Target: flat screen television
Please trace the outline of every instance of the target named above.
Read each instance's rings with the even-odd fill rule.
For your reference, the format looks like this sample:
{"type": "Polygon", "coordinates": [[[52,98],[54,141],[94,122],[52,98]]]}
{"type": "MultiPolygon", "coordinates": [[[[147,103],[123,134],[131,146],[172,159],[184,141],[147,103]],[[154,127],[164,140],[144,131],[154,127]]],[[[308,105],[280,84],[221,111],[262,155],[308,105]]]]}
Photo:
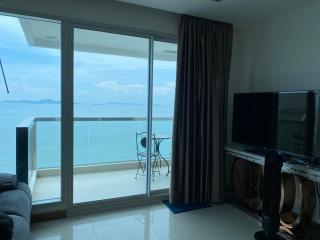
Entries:
{"type": "Polygon", "coordinates": [[[236,142],[241,143],[252,146],[271,148],[275,148],[275,138],[274,138],[276,127],[276,115],[275,115],[277,104],[277,94],[273,93],[244,93],[240,94],[234,94],[233,129],[233,141],[236,142]]]}
{"type": "Polygon", "coordinates": [[[234,95],[233,123],[232,130],[232,138],[233,142],[241,143],[253,147],[275,149],[301,158],[314,163],[320,163],[319,158],[320,134],[318,134],[320,121],[318,120],[319,108],[319,91],[298,91],[296,92],[276,92],[254,93],[240,93],[234,95]]]}

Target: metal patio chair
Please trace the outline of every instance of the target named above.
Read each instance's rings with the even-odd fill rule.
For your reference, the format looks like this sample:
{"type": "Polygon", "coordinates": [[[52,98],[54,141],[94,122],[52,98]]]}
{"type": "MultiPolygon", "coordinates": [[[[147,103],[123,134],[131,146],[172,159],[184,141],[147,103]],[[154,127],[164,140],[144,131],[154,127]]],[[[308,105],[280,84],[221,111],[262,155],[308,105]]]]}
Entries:
{"type": "MultiPolygon", "coordinates": [[[[147,132],[143,132],[137,133],[136,131],[136,146],[138,165],[136,174],[135,179],[137,179],[137,176],[140,175],[144,176],[145,174],[146,165],[147,157],[147,132]],[[143,173],[138,173],[141,171],[143,173]]],[[[155,173],[158,173],[160,176],[160,170],[159,163],[160,157],[158,153],[155,149],[154,141],[152,141],[151,148],[152,150],[151,155],[152,169],[151,167],[152,178],[153,182],[154,180],[155,173]]],[[[154,135],[152,138],[154,139],[154,135]]]]}

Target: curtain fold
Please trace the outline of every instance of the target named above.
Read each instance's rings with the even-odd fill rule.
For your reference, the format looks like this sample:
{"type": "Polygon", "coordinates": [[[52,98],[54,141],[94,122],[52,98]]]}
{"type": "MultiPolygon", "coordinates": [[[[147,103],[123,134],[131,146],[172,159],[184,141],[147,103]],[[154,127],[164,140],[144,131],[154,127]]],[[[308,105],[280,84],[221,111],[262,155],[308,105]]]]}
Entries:
{"type": "Polygon", "coordinates": [[[181,19],[178,44],[178,58],[173,138],[172,175],[171,179],[170,198],[171,203],[213,202],[218,203],[224,201],[224,146],[226,139],[226,123],[228,87],[232,47],[233,29],[231,24],[217,22],[183,15],[181,19]]]}

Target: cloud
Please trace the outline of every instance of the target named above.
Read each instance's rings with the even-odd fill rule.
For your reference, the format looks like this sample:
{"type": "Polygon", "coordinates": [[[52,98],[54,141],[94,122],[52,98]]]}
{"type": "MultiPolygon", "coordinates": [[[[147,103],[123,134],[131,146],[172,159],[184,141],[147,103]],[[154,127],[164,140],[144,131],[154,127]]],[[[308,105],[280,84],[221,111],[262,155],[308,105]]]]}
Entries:
{"type": "MultiPolygon", "coordinates": [[[[49,64],[29,61],[30,62],[24,61],[18,63],[12,62],[12,60],[8,58],[8,62],[6,61],[3,62],[8,85],[11,94],[1,94],[0,99],[24,99],[35,100],[45,98],[60,99],[60,86],[61,82],[60,65],[53,63],[49,64]]],[[[2,89],[3,81],[0,75],[0,93],[4,92],[2,89]]]]}
{"type": "Polygon", "coordinates": [[[164,70],[168,70],[175,71],[176,69],[176,65],[178,64],[174,61],[169,61],[155,60],[154,63],[154,69],[155,71],[164,70]]]}
{"type": "Polygon", "coordinates": [[[122,84],[117,83],[119,82],[113,81],[102,81],[104,82],[100,82],[93,85],[98,88],[103,89],[114,92],[117,92],[122,94],[145,95],[147,94],[147,85],[142,84],[138,83],[122,84]]]}
{"type": "Polygon", "coordinates": [[[6,73],[7,78],[8,82],[18,82],[22,80],[29,81],[27,82],[32,83],[35,85],[42,85],[47,86],[52,84],[58,88],[60,88],[60,81],[61,77],[60,64],[56,63],[52,63],[48,64],[44,63],[23,61],[20,63],[14,63],[8,62],[10,63],[3,62],[3,66],[6,73]]]}
{"type": "Polygon", "coordinates": [[[155,86],[153,91],[154,95],[165,96],[171,94],[175,92],[175,83],[173,82],[169,82],[164,85],[160,86],[155,86]]]}
{"type": "MultiPolygon", "coordinates": [[[[4,94],[4,92],[0,95],[0,99],[3,100],[17,100],[21,99],[32,100],[36,100],[48,98],[57,100],[60,99],[59,89],[52,88],[48,87],[32,85],[31,83],[28,83],[26,79],[21,80],[19,83],[15,82],[9,85],[10,93],[11,94],[4,94]]],[[[1,90],[1,85],[0,88],[1,90]]]]}
{"type": "Polygon", "coordinates": [[[110,82],[106,81],[108,82],[101,82],[94,84],[95,86],[100,88],[107,89],[113,89],[117,88],[117,83],[113,81],[108,81],[110,82]]]}
{"type": "MultiPolygon", "coordinates": [[[[140,83],[124,84],[119,84],[118,82],[114,81],[105,81],[94,84],[95,87],[113,92],[114,93],[126,94],[130,94],[137,95],[137,94],[142,95],[146,95],[147,93],[147,85],[139,84],[140,83]]],[[[173,82],[168,82],[164,85],[159,85],[154,87],[153,92],[155,95],[164,96],[170,95],[174,93],[175,91],[175,83],[173,82]]]]}
{"type": "Polygon", "coordinates": [[[135,71],[138,69],[145,72],[147,75],[148,71],[148,63],[147,59],[136,58],[128,57],[113,55],[102,54],[86,52],[77,52],[76,50],[74,57],[75,65],[79,67],[85,66],[87,68],[103,70],[122,71],[135,71]]]}

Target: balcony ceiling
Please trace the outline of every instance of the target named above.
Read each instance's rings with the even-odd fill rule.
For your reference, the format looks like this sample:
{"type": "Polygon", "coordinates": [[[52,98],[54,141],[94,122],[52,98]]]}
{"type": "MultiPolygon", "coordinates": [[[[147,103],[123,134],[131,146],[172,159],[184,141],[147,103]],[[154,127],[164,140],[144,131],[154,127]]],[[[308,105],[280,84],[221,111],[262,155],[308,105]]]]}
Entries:
{"type": "Polygon", "coordinates": [[[274,17],[318,1],[320,0],[222,0],[218,1],[212,0],[118,0],[118,1],[164,10],[182,14],[186,14],[210,19],[228,22],[235,24],[251,23],[257,21],[263,20],[274,17]]]}
{"type": "MultiPolygon", "coordinates": [[[[131,57],[148,58],[149,47],[148,46],[148,39],[102,32],[79,29],[75,29],[74,38],[75,36],[75,45],[74,47],[76,51],[104,54],[117,55],[131,57]]],[[[19,20],[27,42],[31,46],[47,48],[61,48],[60,35],[60,25],[50,22],[40,21],[20,18],[19,20]]],[[[176,60],[177,48],[175,44],[156,42],[155,47],[154,58],[158,60],[174,61],[176,60]]]]}

